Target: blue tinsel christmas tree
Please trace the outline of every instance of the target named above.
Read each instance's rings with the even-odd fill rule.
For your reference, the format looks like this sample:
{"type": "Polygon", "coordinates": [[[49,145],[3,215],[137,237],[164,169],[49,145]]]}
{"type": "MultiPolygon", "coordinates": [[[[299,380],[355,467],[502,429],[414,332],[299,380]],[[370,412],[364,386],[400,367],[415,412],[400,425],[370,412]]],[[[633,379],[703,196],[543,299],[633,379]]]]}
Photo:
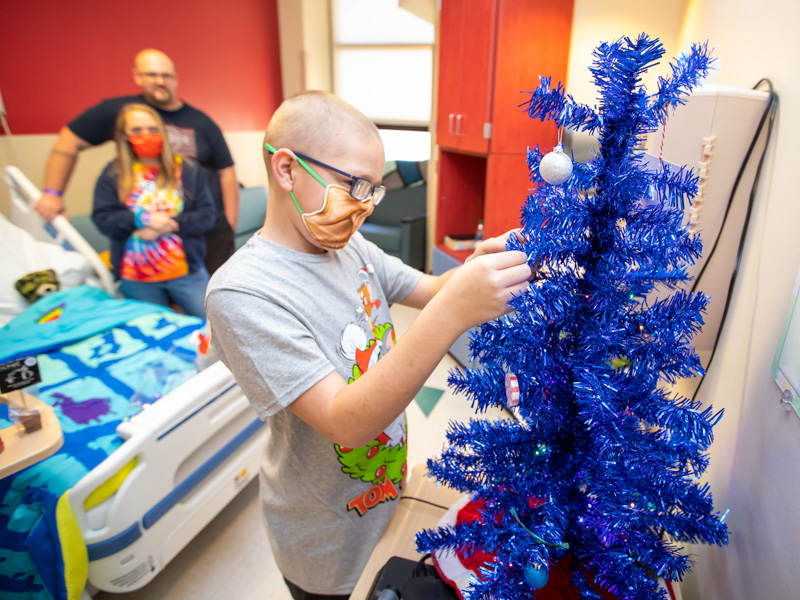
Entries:
{"type": "Polygon", "coordinates": [[[645,137],[665,123],[669,113],[706,74],[712,60],[705,45],[697,45],[672,63],[672,78],[659,78],[657,93],[649,95],[639,79],[665,53],[659,41],[643,35],[600,45],[595,51],[591,74],[602,95],[599,109],[580,104],[544,77],[525,106],[529,116],[599,136],[599,152],[591,161],[577,165],[564,185],[547,185],[538,170],[543,156],[538,147],[528,153],[531,180],[538,185],[522,208],[520,239],[508,243],[539,262],[541,276],[513,303],[514,313],[483,325],[470,343],[472,355],[482,367],[453,371],[449,384],[467,395],[477,411],[507,404],[506,380],[517,378],[519,389],[518,419],[450,424],[447,449],[427,466],[434,477],[446,485],[471,494],[483,505],[481,520],[417,534],[418,550],[450,549],[468,553],[484,550],[496,556],[468,591],[468,599],[532,599],[556,561],[569,555],[573,583],[584,598],[598,598],[597,586],[622,599],[663,598],[655,578],[682,579],[692,563],[674,542],[727,544],[727,527],[713,508],[709,487],[697,481],[707,466],[713,427],[722,413],[665,390],[663,384],[704,372],[690,341],[700,328],[708,296],[679,289],[688,278],[687,267],[701,254],[701,241],[683,226],[683,199],[695,196],[697,181],[690,169],[648,171],[640,148],[645,137]]]}

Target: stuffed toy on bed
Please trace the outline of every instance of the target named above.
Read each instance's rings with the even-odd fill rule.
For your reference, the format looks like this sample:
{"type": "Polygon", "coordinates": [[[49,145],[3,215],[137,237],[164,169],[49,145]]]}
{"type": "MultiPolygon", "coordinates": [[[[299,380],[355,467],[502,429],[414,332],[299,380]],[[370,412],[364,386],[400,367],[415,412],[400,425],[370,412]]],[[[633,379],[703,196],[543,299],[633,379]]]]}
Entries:
{"type": "Polygon", "coordinates": [[[22,296],[31,303],[59,289],[59,283],[56,272],[52,269],[41,271],[37,271],[24,276],[15,282],[15,287],[22,296]]]}
{"type": "Polygon", "coordinates": [[[83,284],[93,271],[86,258],[77,252],[65,249],[56,243],[37,241],[31,234],[10,222],[6,217],[0,214],[0,255],[3,259],[0,263],[0,328],[27,308],[36,300],[56,290],[67,289],[83,284]]]}

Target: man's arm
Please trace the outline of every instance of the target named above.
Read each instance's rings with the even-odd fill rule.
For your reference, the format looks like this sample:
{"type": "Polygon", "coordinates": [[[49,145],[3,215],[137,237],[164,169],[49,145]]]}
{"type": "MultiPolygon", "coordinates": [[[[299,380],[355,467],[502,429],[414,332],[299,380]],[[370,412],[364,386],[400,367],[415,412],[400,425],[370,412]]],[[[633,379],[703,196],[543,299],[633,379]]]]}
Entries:
{"type": "Polygon", "coordinates": [[[464,265],[438,278],[425,275],[403,303],[414,306],[430,296],[430,300],[396,346],[360,377],[348,385],[338,373],[329,374],[294,401],[288,409],[331,440],[347,447],[358,447],[371,441],[401,413],[422,386],[459,335],[468,329],[509,312],[508,302],[513,294],[519,294],[527,288],[531,274],[524,252],[512,251],[477,256],[464,265]]]}
{"type": "Polygon", "coordinates": [[[224,168],[218,171],[220,179],[221,192],[225,216],[232,230],[235,232],[237,227],[239,212],[239,187],[235,172],[234,165],[224,168]]]}
{"type": "Polygon", "coordinates": [[[61,130],[48,158],[44,178],[44,192],[35,205],[35,210],[44,218],[49,221],[64,210],[63,193],[72,174],[79,152],[89,147],[89,143],[76,135],[65,125],[61,130]]]}

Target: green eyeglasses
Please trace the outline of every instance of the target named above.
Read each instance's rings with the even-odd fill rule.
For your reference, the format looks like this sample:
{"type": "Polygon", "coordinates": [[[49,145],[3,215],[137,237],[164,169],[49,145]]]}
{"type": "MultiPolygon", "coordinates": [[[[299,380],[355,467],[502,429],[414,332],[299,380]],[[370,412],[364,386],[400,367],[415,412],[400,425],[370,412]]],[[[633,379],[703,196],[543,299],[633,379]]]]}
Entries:
{"type": "MultiPolygon", "coordinates": [[[[386,189],[384,185],[375,186],[369,181],[346,172],[299,152],[293,150],[294,155],[298,158],[298,162],[316,178],[326,188],[328,184],[317,175],[305,162],[306,161],[313,163],[347,177],[350,181],[350,188],[349,192],[352,197],[358,201],[365,202],[371,197],[374,205],[378,205],[383,199],[386,193],[386,189]]],[[[266,142],[265,147],[270,154],[274,154],[278,150],[266,142]]]]}

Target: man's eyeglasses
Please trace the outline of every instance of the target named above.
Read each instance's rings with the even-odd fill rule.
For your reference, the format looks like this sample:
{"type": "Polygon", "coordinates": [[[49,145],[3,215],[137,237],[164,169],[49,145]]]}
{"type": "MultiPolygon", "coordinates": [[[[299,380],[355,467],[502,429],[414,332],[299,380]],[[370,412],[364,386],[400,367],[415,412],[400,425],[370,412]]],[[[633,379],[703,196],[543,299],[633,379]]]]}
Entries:
{"type": "Polygon", "coordinates": [[[148,79],[154,80],[160,78],[164,80],[170,80],[176,78],[176,74],[172,73],[141,72],[137,70],[137,74],[142,77],[148,79]]]}
{"type": "MultiPolygon", "coordinates": [[[[383,199],[386,193],[386,189],[384,185],[375,186],[368,180],[358,177],[296,151],[292,151],[298,160],[323,186],[327,187],[327,185],[311,168],[304,164],[304,161],[308,161],[323,167],[346,177],[351,180],[349,193],[355,199],[361,202],[366,202],[371,196],[373,200],[373,204],[377,206],[383,199]]],[[[264,144],[270,154],[274,154],[277,150],[269,144],[264,144]]]]}

